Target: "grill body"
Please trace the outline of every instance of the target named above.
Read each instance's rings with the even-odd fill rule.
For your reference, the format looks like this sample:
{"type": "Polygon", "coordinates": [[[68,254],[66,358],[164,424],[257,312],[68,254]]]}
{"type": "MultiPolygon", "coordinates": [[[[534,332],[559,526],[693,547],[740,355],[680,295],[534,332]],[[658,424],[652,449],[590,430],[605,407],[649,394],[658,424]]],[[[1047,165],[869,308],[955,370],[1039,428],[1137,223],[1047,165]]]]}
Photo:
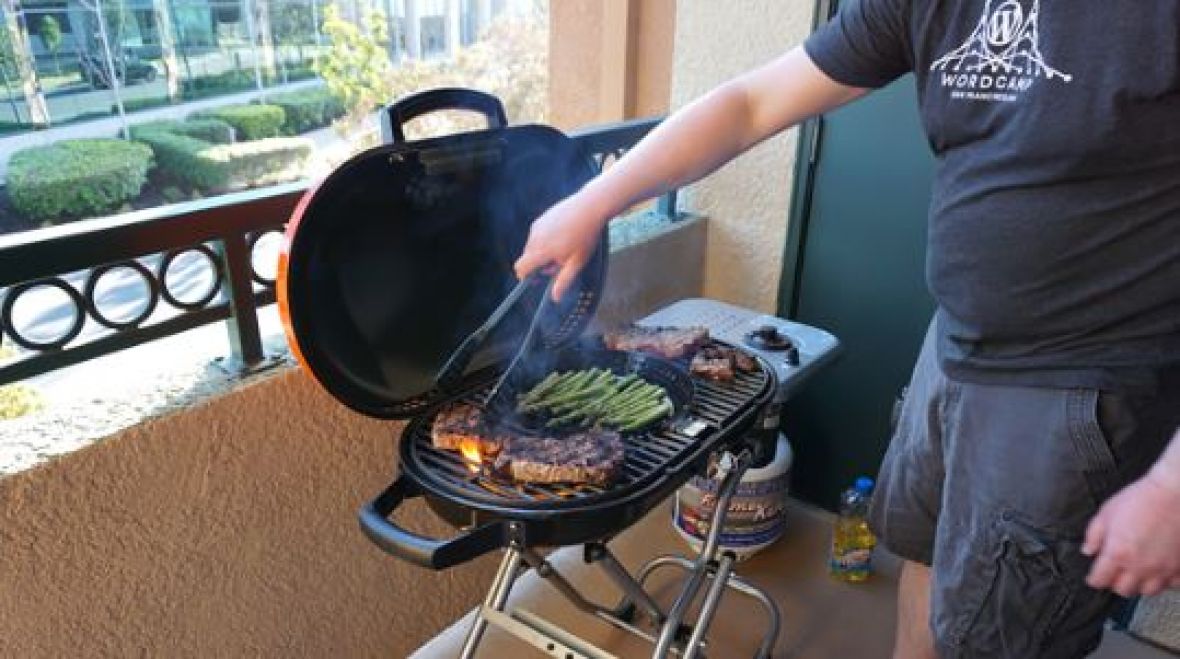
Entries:
{"type": "MultiPolygon", "coordinates": [[[[745,442],[778,385],[772,368],[759,358],[757,372],[740,374],[733,383],[719,383],[693,377],[695,393],[687,410],[679,419],[624,436],[626,455],[623,475],[608,486],[587,485],[507,483],[472,467],[457,452],[434,449],[430,435],[434,412],[415,417],[407,426],[400,441],[400,474],[391,489],[403,491],[408,496],[423,496],[435,513],[457,527],[469,530],[449,541],[434,541],[436,551],[423,551],[422,539],[388,519],[400,501],[380,498],[362,511],[361,523],[371,538],[390,553],[424,566],[441,569],[514,542],[526,546],[561,546],[608,539],[638,520],[693,476],[703,472],[710,454],[745,442]]],[[[493,371],[472,378],[465,391],[451,400],[480,401],[496,378],[493,371]]]]}

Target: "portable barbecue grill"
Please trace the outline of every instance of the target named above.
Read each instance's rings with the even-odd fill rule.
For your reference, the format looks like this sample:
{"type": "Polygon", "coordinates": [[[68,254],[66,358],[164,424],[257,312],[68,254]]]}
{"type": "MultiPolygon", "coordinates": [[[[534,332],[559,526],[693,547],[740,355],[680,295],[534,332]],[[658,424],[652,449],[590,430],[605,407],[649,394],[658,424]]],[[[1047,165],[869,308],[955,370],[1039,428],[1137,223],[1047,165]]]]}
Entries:
{"type": "MultiPolygon", "coordinates": [[[[778,611],[764,593],[732,574],[734,555],[717,552],[717,538],[738,480],[766,448],[766,416],[779,390],[780,357],[760,350],[756,369],[724,384],[687,376],[687,364],[608,350],[582,334],[601,296],[607,253],[605,236],[562,304],[542,304],[542,287],[518,287],[511,269],[533,218],[594,176],[594,163],[567,136],[544,126],[507,127],[499,100],[476,91],[448,89],[416,95],[390,106],[384,113],[386,144],[354,157],[303,199],[289,225],[277,292],[291,345],[308,371],[341,402],[370,416],[409,419],[399,443],[400,471],[391,485],[359,513],[362,530],[382,551],[438,571],[502,549],[504,557],[461,653],[473,657],[487,624],[494,624],[555,657],[608,657],[607,653],[525,611],[506,611],[507,594],[523,569],[533,568],[585,612],[652,641],[655,656],[698,654],[723,590],[727,587],[763,602],[770,622],[759,655],[768,657],[778,631],[778,611]],[[508,400],[552,369],[599,367],[636,374],[665,388],[679,410],[672,419],[624,436],[625,458],[622,474],[608,485],[508,483],[478,462],[432,446],[431,426],[441,406],[460,400],[483,406],[535,316],[539,345],[506,382],[508,400]],[[712,463],[719,465],[722,482],[708,540],[696,560],[659,556],[632,577],[605,544],[712,463]],[[625,595],[620,605],[608,608],[588,601],[542,557],[537,548],[584,544],[586,561],[598,564],[625,595]],[[423,113],[464,108],[487,116],[488,130],[406,143],[403,124],[423,113]],[[510,290],[523,295],[460,377],[438,378],[455,351],[510,290]],[[418,496],[460,531],[450,539],[425,538],[398,525],[392,518],[403,501],[418,496]],[[676,602],[666,613],[642,586],[647,574],[668,564],[683,567],[690,574],[676,602]],[[694,598],[711,581],[695,625],[683,624],[694,598]],[[636,620],[640,612],[652,625],[646,630],[636,620]]],[[[832,346],[817,352],[795,350],[789,376],[796,381],[812,371],[832,346]]]]}

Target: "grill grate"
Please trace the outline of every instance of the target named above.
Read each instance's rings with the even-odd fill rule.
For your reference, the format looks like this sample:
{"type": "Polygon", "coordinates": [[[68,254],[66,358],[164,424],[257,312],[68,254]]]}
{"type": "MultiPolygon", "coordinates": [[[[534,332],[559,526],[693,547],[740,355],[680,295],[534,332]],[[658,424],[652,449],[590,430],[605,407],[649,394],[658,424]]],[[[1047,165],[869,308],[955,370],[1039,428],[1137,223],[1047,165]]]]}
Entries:
{"type": "MultiPolygon", "coordinates": [[[[413,424],[406,430],[410,444],[409,458],[422,467],[421,472],[439,485],[458,494],[500,505],[523,507],[543,507],[573,505],[586,505],[659,476],[666,469],[688,455],[717,430],[727,428],[740,417],[768,386],[770,377],[760,360],[759,371],[752,373],[739,373],[733,382],[720,383],[694,377],[695,393],[688,417],[706,422],[710,429],[694,437],[664,423],[644,432],[624,435],[625,461],[622,475],[608,486],[557,484],[529,484],[505,482],[469,466],[458,453],[434,448],[430,436],[433,417],[422,423],[413,424]]],[[[495,380],[489,380],[478,385],[459,398],[474,403],[483,400],[495,380]]]]}

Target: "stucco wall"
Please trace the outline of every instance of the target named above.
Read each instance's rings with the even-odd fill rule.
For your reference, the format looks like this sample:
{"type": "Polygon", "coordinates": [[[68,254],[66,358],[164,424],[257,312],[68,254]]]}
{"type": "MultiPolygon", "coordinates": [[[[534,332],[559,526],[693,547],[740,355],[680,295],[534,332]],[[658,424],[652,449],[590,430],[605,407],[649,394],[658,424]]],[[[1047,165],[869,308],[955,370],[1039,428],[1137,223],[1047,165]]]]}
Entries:
{"type": "MultiPolygon", "coordinates": [[[[401,425],[358,416],[337,403],[299,371],[287,369],[192,408],[139,425],[30,471],[0,478],[0,657],[184,656],[403,657],[479,602],[487,591],[495,557],[436,574],[379,553],[360,533],[354,520],[358,506],[384,488],[394,472],[395,440],[401,425]]],[[[700,295],[705,225],[692,219],[611,256],[607,292],[598,316],[606,325],[626,321],[675,300],[700,295]]],[[[399,520],[424,533],[442,537],[454,533],[416,501],[399,520]]]]}
{"type": "MultiPolygon", "coordinates": [[[[691,188],[688,198],[690,208],[710,218],[705,281],[705,296],[773,313],[781,274],[796,143],[795,130],[770,140],[691,188]]],[[[814,8],[812,1],[746,0],[739,4],[699,0],[678,1],[672,80],[672,107],[679,107],[729,78],[781,54],[804,39],[809,32],[814,8]]]]}
{"type": "MultiPolygon", "coordinates": [[[[393,474],[394,437],[400,425],[361,417],[334,403],[298,371],[288,370],[192,409],[144,424],[37,469],[0,480],[0,655],[17,657],[114,656],[403,656],[481,599],[494,566],[487,560],[434,575],[379,553],[360,534],[354,518],[359,504],[379,491],[393,474]]],[[[407,517],[418,528],[444,534],[449,530],[419,507],[407,517]]]]}

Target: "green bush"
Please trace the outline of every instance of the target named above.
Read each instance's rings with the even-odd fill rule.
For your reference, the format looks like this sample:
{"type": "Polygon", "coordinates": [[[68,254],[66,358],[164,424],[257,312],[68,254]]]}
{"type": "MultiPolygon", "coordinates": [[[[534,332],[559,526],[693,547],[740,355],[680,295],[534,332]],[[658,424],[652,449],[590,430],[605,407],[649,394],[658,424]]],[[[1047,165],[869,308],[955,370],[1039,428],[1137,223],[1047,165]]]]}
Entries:
{"type": "Polygon", "coordinates": [[[206,142],[217,144],[231,143],[233,139],[233,128],[223,120],[211,119],[189,119],[184,121],[174,120],[158,120],[130,126],[131,138],[140,141],[142,135],[153,132],[157,133],[162,132],[191,137],[206,142]]]}
{"type": "Polygon", "coordinates": [[[284,137],[227,145],[215,145],[204,154],[219,164],[227,173],[228,187],[253,187],[294,180],[300,177],[313,149],[313,144],[308,138],[284,137]]]}
{"type": "Polygon", "coordinates": [[[285,114],[284,132],[290,136],[330,125],[334,120],[343,116],[347,112],[343,102],[332,94],[325,87],[278,94],[268,97],[268,103],[281,107],[285,114]]]}
{"type": "Polygon", "coordinates": [[[256,82],[252,71],[240,70],[235,69],[221,74],[198,77],[185,81],[182,91],[182,98],[189,100],[204,98],[234,91],[242,91],[256,87],[256,82]]]}
{"type": "Polygon", "coordinates": [[[139,195],[147,179],[147,174],[152,165],[152,150],[142,144],[114,139],[80,139],[56,142],[50,145],[23,149],[14,154],[9,163],[6,180],[9,197],[16,210],[28,218],[39,220],[55,220],[66,217],[73,218],[110,212],[139,195]]]}
{"type": "Polygon", "coordinates": [[[217,189],[227,185],[227,177],[217,163],[203,154],[215,145],[193,137],[160,131],[148,131],[137,134],[134,138],[149,146],[154,154],[158,168],[166,177],[180,184],[201,189],[217,189]]]}
{"type": "MultiPolygon", "coordinates": [[[[123,103],[124,112],[133,112],[141,110],[170,105],[171,101],[165,97],[155,97],[157,98],[125,99],[123,103]]],[[[115,104],[111,104],[110,115],[118,115],[118,106],[115,104]]]]}
{"type": "Polygon", "coordinates": [[[219,119],[234,127],[239,140],[248,141],[280,136],[286,116],[282,107],[266,104],[244,104],[242,105],[229,105],[195,113],[192,117],[219,119]]]}
{"type": "Polygon", "coordinates": [[[183,135],[149,131],[138,138],[150,146],[155,155],[161,171],[175,182],[197,189],[214,191],[271,184],[300,177],[312,150],[312,142],[304,138],[272,138],[249,142],[216,145],[183,135]]]}

